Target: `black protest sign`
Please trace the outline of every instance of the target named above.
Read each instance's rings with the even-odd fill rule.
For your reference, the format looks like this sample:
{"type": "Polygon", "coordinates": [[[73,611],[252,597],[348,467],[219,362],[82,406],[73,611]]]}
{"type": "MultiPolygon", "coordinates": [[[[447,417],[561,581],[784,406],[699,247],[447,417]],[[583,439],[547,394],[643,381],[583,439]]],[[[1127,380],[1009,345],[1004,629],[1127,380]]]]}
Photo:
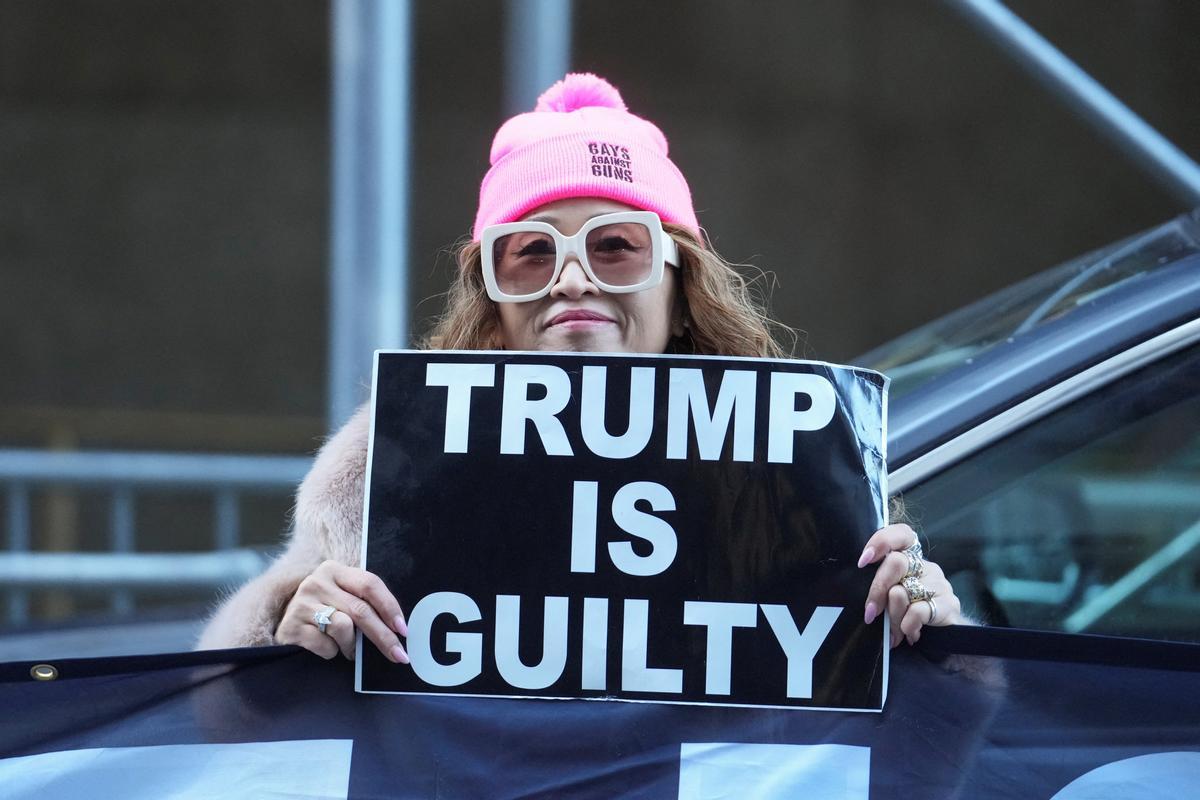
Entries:
{"type": "Polygon", "coordinates": [[[861,618],[872,571],[855,568],[865,539],[886,522],[883,448],[884,380],[877,372],[802,361],[718,358],[426,351],[377,353],[363,566],[384,579],[408,614],[410,666],[392,664],[368,642],[360,641],[356,678],[359,691],[622,700],[784,707],[880,709],[885,696],[888,656],[882,619],[865,626],[861,618]]]}

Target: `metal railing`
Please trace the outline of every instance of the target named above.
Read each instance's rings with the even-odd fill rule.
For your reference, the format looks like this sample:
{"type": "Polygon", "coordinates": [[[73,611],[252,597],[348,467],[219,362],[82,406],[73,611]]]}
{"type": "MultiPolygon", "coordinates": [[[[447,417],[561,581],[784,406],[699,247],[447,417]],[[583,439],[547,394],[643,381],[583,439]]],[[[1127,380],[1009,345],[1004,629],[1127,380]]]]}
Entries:
{"type": "Polygon", "coordinates": [[[1200,165],[1166,138],[1062,52],[998,0],[947,0],[948,7],[961,14],[983,34],[1011,56],[1015,62],[1051,91],[1063,104],[1074,111],[1117,146],[1119,150],[1175,194],[1189,208],[1200,203],[1200,165]]]}
{"type": "Polygon", "coordinates": [[[18,625],[29,618],[29,590],[36,588],[100,588],[110,592],[112,611],[126,614],[133,609],[132,589],[158,587],[215,588],[244,581],[261,571],[266,558],[257,551],[241,547],[241,499],[245,494],[289,496],[312,464],[309,457],[288,456],[107,452],[66,452],[0,448],[0,482],[5,488],[7,551],[0,554],[0,584],[8,590],[8,622],[18,625]],[[62,487],[99,489],[109,494],[108,553],[32,552],[31,492],[37,489],[62,487]],[[136,504],[139,493],[181,489],[213,495],[213,552],[190,553],[136,553],[136,504]]]}
{"type": "MultiPolygon", "coordinates": [[[[410,315],[408,260],[409,256],[416,20],[412,0],[335,0],[331,5],[331,187],[330,222],[328,428],[337,429],[363,400],[362,386],[370,379],[373,350],[408,347],[410,315]]],[[[504,56],[506,114],[531,110],[539,94],[565,75],[571,63],[572,0],[511,0],[505,5],[504,56]]]]}

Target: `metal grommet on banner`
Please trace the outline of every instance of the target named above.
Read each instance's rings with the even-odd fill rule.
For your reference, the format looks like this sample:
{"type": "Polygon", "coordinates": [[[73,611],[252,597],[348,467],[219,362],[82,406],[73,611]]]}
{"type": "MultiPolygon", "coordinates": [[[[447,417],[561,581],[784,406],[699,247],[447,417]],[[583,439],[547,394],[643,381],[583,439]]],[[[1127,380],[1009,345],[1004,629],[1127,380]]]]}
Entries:
{"type": "Polygon", "coordinates": [[[30,670],[30,674],[33,679],[39,681],[52,681],[58,678],[59,672],[55,666],[45,663],[34,665],[30,670]]]}

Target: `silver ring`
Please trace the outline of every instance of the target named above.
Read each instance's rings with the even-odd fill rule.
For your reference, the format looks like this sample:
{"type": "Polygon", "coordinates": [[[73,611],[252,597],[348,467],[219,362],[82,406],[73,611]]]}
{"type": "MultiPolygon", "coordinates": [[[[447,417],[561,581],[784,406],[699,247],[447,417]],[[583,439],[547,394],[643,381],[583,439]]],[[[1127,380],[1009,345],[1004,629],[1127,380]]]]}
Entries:
{"type": "Polygon", "coordinates": [[[933,625],[937,616],[937,607],[932,595],[925,599],[931,609],[930,619],[924,624],[928,625],[933,625]]]}
{"type": "Polygon", "coordinates": [[[900,552],[907,557],[908,563],[907,569],[903,577],[920,577],[924,571],[924,563],[919,545],[905,549],[900,552]]]}
{"type": "Polygon", "coordinates": [[[919,539],[911,545],[903,550],[902,552],[913,555],[918,559],[923,559],[923,550],[919,540],[919,539]]]}
{"type": "Polygon", "coordinates": [[[313,619],[318,629],[322,634],[326,633],[327,628],[331,621],[332,614],[338,610],[335,607],[326,605],[321,607],[314,612],[313,619]]]}

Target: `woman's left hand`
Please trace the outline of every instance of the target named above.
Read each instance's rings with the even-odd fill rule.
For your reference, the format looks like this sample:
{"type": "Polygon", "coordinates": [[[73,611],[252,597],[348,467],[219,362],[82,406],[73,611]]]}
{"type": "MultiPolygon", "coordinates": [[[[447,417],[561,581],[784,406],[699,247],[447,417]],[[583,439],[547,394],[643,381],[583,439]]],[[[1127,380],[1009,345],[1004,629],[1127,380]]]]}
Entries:
{"type": "Polygon", "coordinates": [[[926,625],[944,626],[963,622],[960,602],[941,568],[936,563],[922,559],[917,533],[907,524],[894,524],[876,531],[869,539],[858,562],[859,568],[880,562],[869,592],[864,612],[864,622],[870,624],[887,606],[891,629],[890,642],[894,649],[903,637],[912,645],[919,640],[922,627],[926,625]]]}

